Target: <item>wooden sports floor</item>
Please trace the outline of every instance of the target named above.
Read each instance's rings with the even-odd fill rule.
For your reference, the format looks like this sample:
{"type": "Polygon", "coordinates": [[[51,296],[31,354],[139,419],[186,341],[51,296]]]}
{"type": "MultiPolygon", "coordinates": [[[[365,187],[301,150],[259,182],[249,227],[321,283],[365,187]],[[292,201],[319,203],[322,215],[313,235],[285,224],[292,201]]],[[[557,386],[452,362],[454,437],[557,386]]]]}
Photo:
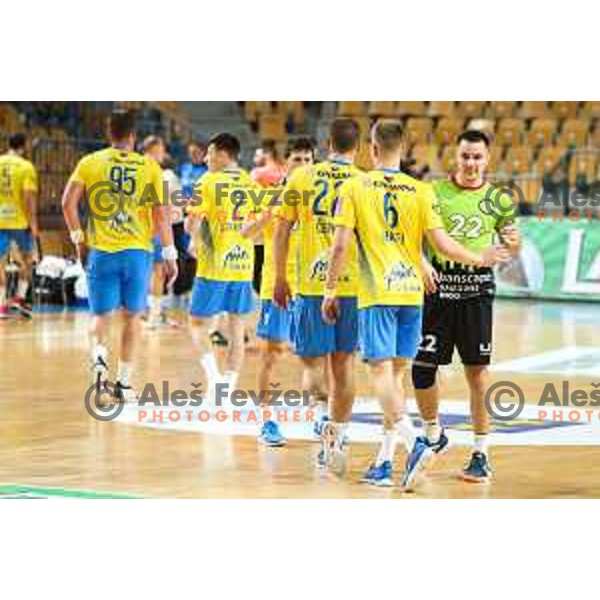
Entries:
{"type": "MultiPolygon", "coordinates": [[[[88,317],[86,313],[37,314],[32,322],[0,321],[0,486],[35,486],[163,498],[387,498],[408,500],[418,498],[555,498],[600,497],[600,447],[571,445],[522,445],[519,441],[492,448],[493,482],[488,485],[468,484],[457,479],[469,448],[457,445],[437,461],[414,494],[404,494],[398,489],[373,489],[357,482],[376,448],[375,437],[371,443],[351,443],[348,473],[343,480],[317,471],[313,463],[319,444],[308,440],[291,440],[283,450],[260,447],[254,436],[214,431],[210,433],[144,426],[123,421],[99,422],[90,417],[84,407],[84,395],[89,386],[86,336],[88,317]]],[[[594,305],[555,304],[500,300],[495,311],[495,362],[500,362],[573,347],[598,347],[600,338],[600,325],[594,305]]],[[[189,382],[201,380],[187,330],[165,329],[144,332],[141,355],[135,378],[139,384],[169,380],[174,387],[189,388],[189,382]]],[[[492,373],[492,381],[511,379],[522,387],[529,403],[547,381],[559,385],[566,377],[576,385],[589,390],[591,374],[538,373],[534,372],[492,373]]],[[[460,401],[468,397],[458,366],[446,370],[443,399],[460,401]]],[[[299,365],[290,353],[278,368],[278,379],[288,389],[299,385],[299,365]]],[[[258,359],[255,351],[249,350],[240,388],[253,388],[258,359]]],[[[357,385],[360,396],[369,396],[370,390],[366,368],[357,360],[357,385]]],[[[397,465],[403,465],[404,453],[398,450],[397,465]]]]}

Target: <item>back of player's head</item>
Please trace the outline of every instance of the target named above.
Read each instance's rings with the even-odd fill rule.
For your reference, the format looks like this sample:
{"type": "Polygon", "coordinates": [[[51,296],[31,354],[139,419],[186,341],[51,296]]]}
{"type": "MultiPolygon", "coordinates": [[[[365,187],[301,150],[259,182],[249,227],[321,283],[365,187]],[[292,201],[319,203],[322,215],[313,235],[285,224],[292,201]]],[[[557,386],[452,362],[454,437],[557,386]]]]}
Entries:
{"type": "Polygon", "coordinates": [[[290,138],[287,143],[285,153],[285,157],[288,158],[292,153],[297,152],[309,152],[314,155],[316,147],[316,143],[314,139],[309,136],[295,136],[297,137],[290,138]]]}
{"type": "Polygon", "coordinates": [[[483,142],[487,148],[490,146],[490,140],[487,134],[479,130],[472,129],[463,131],[457,138],[457,145],[464,141],[470,143],[476,143],[483,142]]]}
{"type": "Polygon", "coordinates": [[[358,124],[354,119],[341,117],[334,119],[330,127],[329,136],[332,151],[340,153],[347,153],[357,149],[360,141],[360,129],[358,124]]]}
{"type": "Polygon", "coordinates": [[[111,139],[115,141],[120,141],[135,133],[135,115],[132,110],[121,108],[119,108],[112,111],[108,119],[108,133],[111,139]]]}
{"type": "Polygon", "coordinates": [[[145,138],[142,143],[141,148],[142,152],[146,153],[152,151],[156,147],[160,145],[165,145],[161,137],[154,135],[150,135],[145,138]]]}
{"type": "Polygon", "coordinates": [[[212,146],[214,150],[224,152],[231,160],[237,160],[241,150],[241,146],[237,137],[229,133],[221,133],[212,137],[209,141],[208,146],[212,146]]]}
{"type": "Polygon", "coordinates": [[[21,151],[25,149],[26,143],[26,135],[23,133],[15,133],[9,137],[9,148],[14,151],[21,151]]]}
{"type": "Polygon", "coordinates": [[[402,148],[404,137],[404,133],[402,125],[400,121],[395,119],[379,119],[373,127],[372,132],[372,140],[378,147],[381,152],[386,153],[399,152],[402,148]]]}

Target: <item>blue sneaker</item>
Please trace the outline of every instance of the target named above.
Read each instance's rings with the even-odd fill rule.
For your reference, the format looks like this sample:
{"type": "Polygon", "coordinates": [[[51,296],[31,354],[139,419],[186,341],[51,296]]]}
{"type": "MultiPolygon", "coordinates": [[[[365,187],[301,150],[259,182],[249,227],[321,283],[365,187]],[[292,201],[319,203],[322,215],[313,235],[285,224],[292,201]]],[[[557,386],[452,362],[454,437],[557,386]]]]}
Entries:
{"type": "Polygon", "coordinates": [[[426,465],[434,454],[433,446],[428,441],[425,437],[417,437],[410,453],[407,458],[404,474],[401,481],[401,486],[407,490],[411,489],[412,485],[420,471],[424,469],[426,465]]]}
{"type": "Polygon", "coordinates": [[[385,461],[378,465],[371,465],[362,477],[361,482],[380,487],[392,487],[392,480],[393,470],[391,461],[385,461]]]}
{"type": "Polygon", "coordinates": [[[263,425],[259,437],[259,441],[265,445],[271,447],[280,447],[285,445],[287,441],[280,431],[278,424],[271,420],[267,420],[263,425]]]}
{"type": "Polygon", "coordinates": [[[313,432],[315,438],[320,439],[321,437],[324,425],[330,420],[328,416],[326,415],[322,415],[319,420],[314,423],[313,432]]]}
{"type": "Polygon", "coordinates": [[[442,429],[438,441],[434,443],[429,442],[430,447],[436,455],[445,453],[448,449],[449,444],[449,440],[446,434],[444,429],[442,429]]]}
{"type": "Polygon", "coordinates": [[[466,481],[477,483],[487,483],[491,478],[492,470],[488,460],[486,454],[477,451],[473,452],[468,466],[462,471],[462,479],[466,481]]]}

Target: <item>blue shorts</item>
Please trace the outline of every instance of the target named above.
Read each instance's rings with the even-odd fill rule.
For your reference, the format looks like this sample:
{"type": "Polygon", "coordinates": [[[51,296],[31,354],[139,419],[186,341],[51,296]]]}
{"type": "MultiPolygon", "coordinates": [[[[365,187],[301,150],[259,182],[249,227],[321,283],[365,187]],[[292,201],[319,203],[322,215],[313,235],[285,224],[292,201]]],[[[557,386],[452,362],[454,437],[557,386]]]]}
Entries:
{"type": "Polygon", "coordinates": [[[29,254],[34,250],[34,241],[32,233],[29,229],[0,229],[0,258],[5,257],[9,250],[13,240],[22,253],[29,254]]]}
{"type": "Polygon", "coordinates": [[[255,311],[255,302],[252,282],[242,282],[236,281],[232,282],[212,280],[196,277],[193,286],[190,313],[193,317],[208,318],[224,312],[232,314],[247,314],[255,311]]]}
{"type": "Polygon", "coordinates": [[[324,356],[336,352],[354,353],[357,348],[358,344],[358,323],[356,298],[340,298],[340,313],[336,323],[332,325],[325,322],[321,314],[322,296],[298,296],[294,302],[293,315],[293,344],[295,353],[299,356],[308,358],[324,356]]]}
{"type": "Polygon", "coordinates": [[[131,313],[138,313],[147,310],[147,301],[152,265],[152,252],[137,249],[120,251],[112,253],[91,249],[88,259],[87,272],[90,308],[93,314],[102,315],[113,311],[119,308],[124,308],[131,313]]]}
{"type": "Polygon", "coordinates": [[[153,263],[162,263],[164,260],[162,254],[162,245],[158,236],[154,236],[152,240],[153,246],[153,263]]]}
{"type": "Polygon", "coordinates": [[[287,310],[283,309],[276,305],[270,300],[261,300],[261,308],[256,330],[257,337],[270,341],[277,342],[290,342],[292,339],[292,323],[293,303],[287,310]]]}
{"type": "Polygon", "coordinates": [[[359,310],[359,339],[362,356],[366,360],[380,360],[394,358],[412,358],[416,357],[421,332],[422,306],[387,306],[379,305],[365,308],[359,310]]]}

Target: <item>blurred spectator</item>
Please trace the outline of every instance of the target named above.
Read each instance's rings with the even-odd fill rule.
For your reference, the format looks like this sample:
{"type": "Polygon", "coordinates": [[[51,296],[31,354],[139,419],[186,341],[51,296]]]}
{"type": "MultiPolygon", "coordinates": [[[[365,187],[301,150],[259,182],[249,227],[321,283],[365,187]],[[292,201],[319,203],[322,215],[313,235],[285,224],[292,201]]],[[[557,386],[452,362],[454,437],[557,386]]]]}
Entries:
{"type": "Polygon", "coordinates": [[[199,139],[191,141],[188,145],[188,152],[189,162],[183,164],[180,168],[180,180],[182,188],[187,197],[191,197],[194,183],[207,172],[208,168],[205,162],[207,147],[205,142],[199,139]]]}
{"type": "Polygon", "coordinates": [[[271,140],[265,140],[255,152],[254,159],[255,168],[251,172],[251,178],[263,187],[268,187],[276,185],[285,177],[285,167],[279,160],[277,152],[276,143],[271,140]]]}

